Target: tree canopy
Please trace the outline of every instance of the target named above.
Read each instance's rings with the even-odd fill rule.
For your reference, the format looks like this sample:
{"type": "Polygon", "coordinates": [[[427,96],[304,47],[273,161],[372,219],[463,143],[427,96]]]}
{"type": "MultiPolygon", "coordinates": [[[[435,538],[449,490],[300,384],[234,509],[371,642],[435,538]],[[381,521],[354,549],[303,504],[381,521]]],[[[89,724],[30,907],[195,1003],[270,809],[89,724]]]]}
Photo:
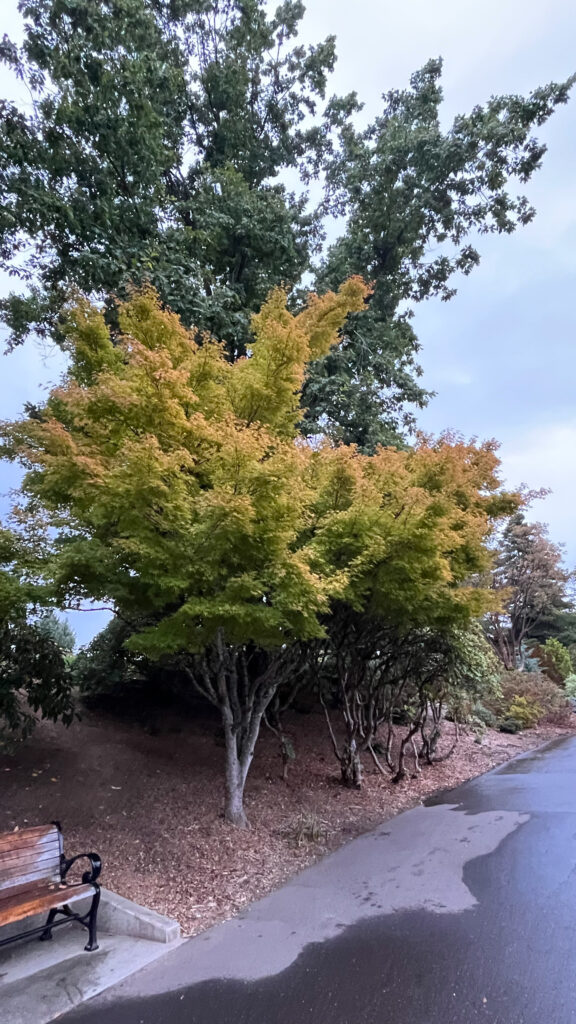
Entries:
{"type": "MultiPolygon", "coordinates": [[[[186,329],[177,316],[161,306],[150,288],[135,294],[116,310],[120,333],[111,331],[101,310],[84,301],[69,310],[65,332],[71,358],[69,370],[41,410],[0,430],[3,457],[20,461],[26,469],[23,515],[40,515],[52,538],[42,569],[56,597],[68,603],[89,598],[108,601],[133,628],[128,646],[153,658],[180,656],[195,685],[222,710],[234,778],[243,788],[261,718],[279,683],[293,643],[322,636],[335,601],[399,626],[442,629],[462,625],[493,606],[492,591],[466,585],[471,576],[489,568],[487,541],[494,523],[517,506],[519,497],[502,492],[494,444],[467,444],[457,438],[424,440],[413,450],[380,449],[374,456],[362,455],[355,446],[309,445],[298,436],[299,400],[307,363],[331,349],[347,314],[363,307],[368,290],[360,278],[351,278],[337,292],[312,297],[296,316],[286,308],[286,294],[275,289],[251,324],[254,338],[249,358],[230,363],[220,342],[186,329]],[[256,656],[255,650],[272,651],[272,658],[256,656]]],[[[242,806],[229,816],[243,820],[242,806]]]]}
{"type": "Polygon", "coordinates": [[[2,302],[2,313],[15,345],[32,330],[60,337],[60,309],[75,289],[91,297],[126,296],[129,285],[150,282],[184,322],[223,341],[230,360],[242,356],[252,343],[251,320],[275,285],[296,291],[306,273],[315,275],[317,291],[336,288],[353,273],[375,283],[368,307],[348,319],[345,344],[317,361],[304,392],[305,434],[326,433],[371,453],[378,443],[400,443],[403,431],[413,423],[411,407],[427,402],[417,363],[418,341],[410,321],[413,305],[431,295],[451,298],[457,273],[468,273],[480,260],[475,238],[484,232],[509,232],[530,220],[535,212],[516,191],[539,167],[546,148],[533,134],[567,98],[572,81],[538,88],[529,96],[498,96],[442,127],[441,61],[431,61],[413,76],[408,89],[385,93],[382,113],[364,129],[355,127],[361,105],[355,95],[325,99],[336,50],[333,37],[307,48],[296,40],[304,9],[299,0],[285,0],[272,15],[260,0],[20,0],[26,30],[21,48],[4,38],[0,55],[24,83],[33,100],[29,110],[4,101],[0,131],[0,255],[3,265],[23,286],[2,302]],[[326,228],[334,214],[345,217],[345,231],[314,270],[326,228]],[[324,196],[314,208],[305,191],[314,176],[320,177],[324,196]]]}
{"type": "Polygon", "coordinates": [[[540,624],[560,617],[568,606],[568,585],[572,576],[564,566],[562,548],[550,541],[545,524],[528,522],[522,512],[517,512],[506,524],[502,532],[490,581],[482,580],[485,585],[489,582],[496,593],[501,595],[500,608],[489,615],[486,621],[487,633],[507,669],[523,667],[525,656],[525,642],[532,638],[540,624]]]}

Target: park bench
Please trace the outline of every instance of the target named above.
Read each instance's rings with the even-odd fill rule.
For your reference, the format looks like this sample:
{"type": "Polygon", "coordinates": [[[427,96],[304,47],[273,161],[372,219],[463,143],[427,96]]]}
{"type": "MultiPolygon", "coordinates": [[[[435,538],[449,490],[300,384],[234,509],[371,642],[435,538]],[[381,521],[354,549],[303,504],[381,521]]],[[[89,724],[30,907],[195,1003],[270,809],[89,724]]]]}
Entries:
{"type": "Polygon", "coordinates": [[[100,887],[97,882],[101,869],[101,858],[95,853],[80,854],[67,860],[63,852],[63,839],[60,825],[55,822],[49,825],[23,829],[8,833],[0,833],[0,926],[22,921],[31,916],[48,913],[45,924],[0,939],[0,946],[37,935],[43,940],[51,939],[53,928],[76,920],[88,929],[89,937],[85,949],[89,951],[97,950],[97,914],[100,897],[100,887]],[[81,882],[72,882],[67,877],[72,865],[85,857],[90,863],[90,869],[83,872],[81,882]],[[84,913],[73,912],[71,904],[92,894],[90,908],[84,913]]]}

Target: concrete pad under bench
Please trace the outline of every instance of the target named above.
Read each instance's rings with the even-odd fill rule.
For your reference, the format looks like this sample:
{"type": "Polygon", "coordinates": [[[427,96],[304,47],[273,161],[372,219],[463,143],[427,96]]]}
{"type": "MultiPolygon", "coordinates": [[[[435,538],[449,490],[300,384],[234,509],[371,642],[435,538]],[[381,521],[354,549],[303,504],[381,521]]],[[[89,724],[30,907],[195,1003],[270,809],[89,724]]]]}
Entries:
{"type": "MultiPolygon", "coordinates": [[[[102,897],[98,917],[98,935],[99,949],[93,952],[84,952],[87,931],[77,922],[55,929],[51,942],[40,942],[35,937],[0,949],[0,1024],[46,1024],[161,957],[181,943],[179,923],[102,888],[102,897]]],[[[0,928],[0,939],[43,923],[44,919],[32,917],[0,928]]]]}

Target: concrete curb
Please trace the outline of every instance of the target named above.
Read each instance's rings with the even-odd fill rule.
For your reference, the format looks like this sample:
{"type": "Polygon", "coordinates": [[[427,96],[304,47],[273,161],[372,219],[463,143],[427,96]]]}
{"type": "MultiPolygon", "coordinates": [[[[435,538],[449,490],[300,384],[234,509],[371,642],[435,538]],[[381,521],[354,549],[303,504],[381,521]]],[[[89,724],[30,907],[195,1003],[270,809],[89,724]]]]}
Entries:
{"type": "Polygon", "coordinates": [[[137,904],[109,890],[102,889],[102,894],[98,917],[99,928],[104,932],[115,934],[122,934],[165,944],[179,940],[181,931],[180,926],[177,922],[146,907],[137,904]]]}

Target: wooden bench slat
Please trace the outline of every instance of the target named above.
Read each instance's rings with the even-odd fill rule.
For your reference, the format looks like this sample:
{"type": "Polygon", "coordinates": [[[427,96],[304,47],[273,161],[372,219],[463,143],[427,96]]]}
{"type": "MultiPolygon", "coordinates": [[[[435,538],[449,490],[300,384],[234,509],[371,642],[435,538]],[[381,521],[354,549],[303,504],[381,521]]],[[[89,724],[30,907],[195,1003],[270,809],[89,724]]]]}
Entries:
{"type": "Polygon", "coordinates": [[[24,869],[28,864],[43,863],[50,861],[59,863],[60,857],[60,845],[57,840],[48,847],[44,848],[39,852],[32,848],[19,851],[11,851],[0,854],[0,879],[5,871],[9,870],[14,866],[22,866],[24,869]]]}
{"type": "Polygon", "coordinates": [[[93,887],[89,884],[80,883],[67,885],[63,883],[52,882],[48,883],[37,882],[24,884],[17,886],[7,899],[2,901],[2,908],[17,902],[26,902],[37,896],[49,896],[57,900],[60,904],[64,904],[79,892],[93,892],[93,887]]]}
{"type": "Polygon", "coordinates": [[[41,892],[47,893],[56,891],[62,889],[62,883],[54,880],[50,881],[46,880],[34,880],[13,885],[10,889],[0,892],[0,907],[8,901],[12,901],[18,898],[25,899],[30,892],[36,893],[41,892]]]}
{"type": "Polygon", "coordinates": [[[56,825],[52,823],[34,826],[27,826],[24,828],[16,828],[9,832],[0,833],[0,842],[15,836],[41,836],[51,832],[57,832],[58,830],[56,825]]]}
{"type": "Polygon", "coordinates": [[[31,888],[14,895],[12,899],[0,902],[0,926],[21,920],[27,917],[47,911],[54,907],[61,906],[84,895],[93,894],[93,886],[80,884],[63,889],[57,886],[51,887],[31,888]]]}
{"type": "Polygon", "coordinates": [[[33,845],[48,836],[57,836],[61,835],[55,825],[49,825],[47,826],[40,826],[23,829],[9,833],[0,834],[0,851],[21,848],[22,846],[33,845]]]}
{"type": "Polygon", "coordinates": [[[46,846],[49,846],[55,841],[59,843],[60,839],[60,835],[54,825],[50,825],[42,829],[38,828],[24,828],[16,833],[10,833],[0,836],[0,854],[10,852],[14,850],[19,850],[40,849],[46,846]]]}
{"type": "Polygon", "coordinates": [[[23,868],[13,868],[9,874],[8,872],[0,874],[0,900],[4,891],[14,888],[17,879],[23,884],[34,881],[57,882],[60,880],[60,873],[59,862],[46,865],[27,866],[23,868]]]}
{"type": "Polygon", "coordinates": [[[54,832],[38,837],[27,837],[15,835],[10,837],[11,841],[0,846],[0,855],[22,852],[29,850],[39,850],[49,849],[54,845],[60,843],[59,833],[54,832]]]}
{"type": "Polygon", "coordinates": [[[8,836],[0,837],[0,852],[7,852],[14,849],[18,849],[30,847],[39,847],[59,839],[59,834],[56,829],[53,829],[40,835],[29,834],[25,832],[13,833],[8,836]]]}

